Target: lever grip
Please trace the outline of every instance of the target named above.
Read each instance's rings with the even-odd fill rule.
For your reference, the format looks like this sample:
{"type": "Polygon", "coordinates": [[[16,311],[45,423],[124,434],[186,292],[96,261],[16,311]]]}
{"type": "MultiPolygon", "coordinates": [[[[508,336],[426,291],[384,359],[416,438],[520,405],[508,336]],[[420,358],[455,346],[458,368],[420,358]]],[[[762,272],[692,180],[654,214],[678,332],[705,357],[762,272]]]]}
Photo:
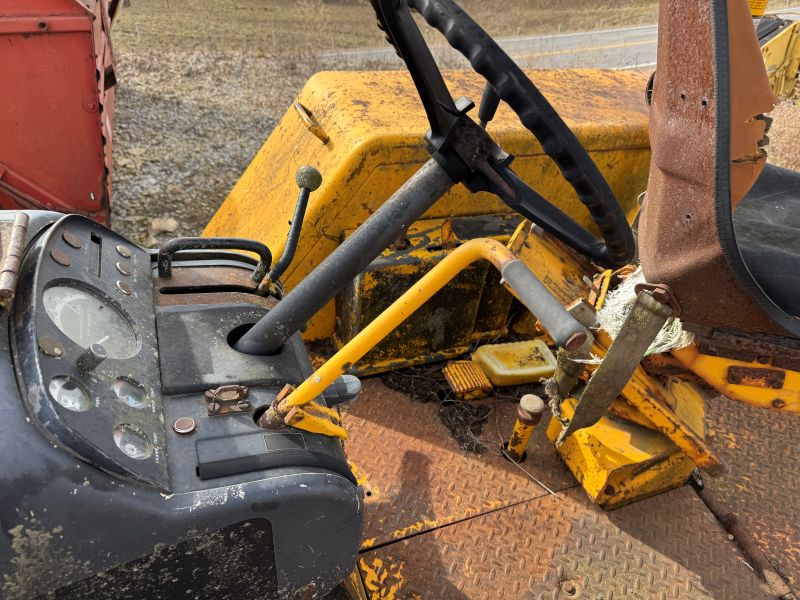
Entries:
{"type": "Polygon", "coordinates": [[[568,350],[574,350],[583,344],[587,338],[586,330],[566,309],[521,260],[517,259],[506,264],[502,269],[501,273],[503,278],[516,293],[520,300],[537,319],[553,339],[557,345],[568,350]]]}

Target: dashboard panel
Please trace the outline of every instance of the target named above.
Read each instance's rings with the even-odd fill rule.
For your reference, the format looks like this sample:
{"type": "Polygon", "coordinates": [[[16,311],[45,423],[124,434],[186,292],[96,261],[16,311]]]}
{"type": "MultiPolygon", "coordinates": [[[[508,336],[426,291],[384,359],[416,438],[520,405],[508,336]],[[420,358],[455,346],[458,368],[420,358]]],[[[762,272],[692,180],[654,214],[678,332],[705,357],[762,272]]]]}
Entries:
{"type": "Polygon", "coordinates": [[[64,217],[40,237],[25,259],[21,272],[15,341],[20,373],[28,392],[24,399],[47,432],[72,451],[106,471],[129,477],[165,490],[169,488],[161,385],[158,367],[158,349],[154,312],[150,254],[116,234],[78,215],[64,217]]]}
{"type": "MultiPolygon", "coordinates": [[[[212,250],[177,252],[170,276],[159,276],[155,251],[142,249],[88,218],[42,211],[27,211],[29,219],[11,312],[0,312],[0,453],[6,462],[0,473],[0,568],[7,581],[19,582],[16,597],[171,597],[190,588],[203,597],[280,599],[310,588],[323,593],[345,578],[355,565],[361,534],[363,494],[351,472],[340,440],[295,429],[264,430],[254,421],[287,383],[296,385],[311,374],[311,365],[298,333],[274,357],[237,353],[230,340],[273,308],[277,300],[257,294],[252,276],[256,261],[247,255],[212,250]],[[27,538],[47,541],[43,576],[30,577],[27,538]],[[244,401],[223,411],[212,408],[215,390],[237,389],[244,401]],[[242,558],[244,551],[253,559],[247,564],[236,563],[237,578],[225,575],[222,589],[213,575],[223,561],[242,558]]],[[[0,232],[19,215],[14,211],[0,211],[0,232]]]]}

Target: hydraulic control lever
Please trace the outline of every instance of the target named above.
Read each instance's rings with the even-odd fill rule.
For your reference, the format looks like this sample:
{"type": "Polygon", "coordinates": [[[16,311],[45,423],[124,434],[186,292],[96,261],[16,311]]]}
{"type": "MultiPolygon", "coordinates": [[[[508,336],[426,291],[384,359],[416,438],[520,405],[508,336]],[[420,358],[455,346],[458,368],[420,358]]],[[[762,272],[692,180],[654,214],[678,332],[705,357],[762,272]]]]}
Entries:
{"type": "Polygon", "coordinates": [[[260,290],[269,290],[271,286],[279,280],[291,263],[295,254],[311,192],[315,191],[322,185],[322,175],[316,168],[309,166],[304,166],[297,170],[295,179],[300,191],[284,249],[280,257],[259,286],[260,290]]]}

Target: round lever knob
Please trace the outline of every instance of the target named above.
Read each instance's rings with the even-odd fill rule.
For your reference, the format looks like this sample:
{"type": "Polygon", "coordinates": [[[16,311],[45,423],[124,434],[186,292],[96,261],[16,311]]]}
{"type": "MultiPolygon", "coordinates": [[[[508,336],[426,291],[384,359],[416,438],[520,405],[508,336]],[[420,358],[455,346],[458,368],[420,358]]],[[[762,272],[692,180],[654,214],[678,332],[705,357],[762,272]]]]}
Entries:
{"type": "Polygon", "coordinates": [[[91,345],[77,358],[77,366],[82,372],[87,373],[94,370],[101,363],[106,359],[108,355],[106,349],[100,344],[96,343],[91,345]]]}
{"type": "Polygon", "coordinates": [[[296,182],[299,188],[308,190],[313,192],[321,186],[323,178],[320,172],[316,168],[309,166],[304,166],[299,168],[296,174],[296,182]]]}

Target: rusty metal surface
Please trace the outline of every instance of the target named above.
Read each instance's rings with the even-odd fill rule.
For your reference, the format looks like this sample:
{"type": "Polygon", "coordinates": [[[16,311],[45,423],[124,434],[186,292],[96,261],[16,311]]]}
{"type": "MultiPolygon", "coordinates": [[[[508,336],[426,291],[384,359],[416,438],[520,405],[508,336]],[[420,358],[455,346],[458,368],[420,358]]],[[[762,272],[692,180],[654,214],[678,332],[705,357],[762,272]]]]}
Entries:
{"type": "Polygon", "coordinates": [[[696,334],[696,342],[701,353],[713,356],[724,357],[747,362],[759,361],[765,364],[771,360],[775,367],[796,370],[800,370],[800,342],[797,338],[777,337],[765,335],[751,335],[721,330],[714,330],[708,335],[696,334]]]}
{"type": "Polygon", "coordinates": [[[722,478],[705,478],[706,489],[716,503],[735,514],[744,527],[753,533],[757,542],[768,558],[789,580],[796,592],[800,586],[800,491],[800,465],[795,454],[800,428],[800,415],[768,411],[718,396],[707,404],[707,424],[712,443],[730,468],[730,473],[722,478]]]}
{"type": "Polygon", "coordinates": [[[712,2],[696,2],[692,0],[669,0],[660,3],[659,26],[658,71],[654,86],[650,123],[652,157],[648,190],[639,225],[640,258],[647,280],[668,284],[681,304],[684,322],[748,331],[784,333],[747,295],[725,258],[719,238],[715,199],[731,192],[733,205],[743,197],[763,167],[764,159],[742,161],[743,155],[755,153],[757,140],[764,134],[764,122],[752,119],[756,114],[769,111],[771,94],[762,63],[754,65],[750,55],[758,52],[757,40],[731,25],[731,33],[741,34],[732,45],[731,103],[730,148],[723,150],[731,154],[731,181],[717,181],[717,112],[727,110],[728,98],[717,97],[712,28],[712,2]]]}
{"type": "MultiPolygon", "coordinates": [[[[350,435],[344,447],[366,494],[365,527],[360,564],[363,580],[371,598],[560,598],[620,599],[681,598],[749,599],[772,598],[723,527],[689,486],[608,513],[590,504],[545,439],[542,427],[536,429],[523,467],[559,495],[551,495],[500,456],[493,413],[480,436],[488,447],[480,456],[463,451],[440,420],[436,402],[413,402],[404,394],[385,387],[378,379],[366,380],[360,400],[348,408],[343,419],[350,435]]],[[[732,470],[718,479],[706,478],[707,490],[721,506],[735,513],[770,559],[795,587],[800,577],[800,532],[798,528],[796,486],[800,469],[787,452],[800,425],[800,416],[776,414],[724,399],[708,403],[710,440],[732,470]]],[[[498,404],[499,428],[506,437],[512,429],[517,404],[503,399],[498,404]]]]}
{"type": "Polygon", "coordinates": [[[580,489],[569,489],[556,497],[546,496],[361,554],[360,564],[364,582],[372,598],[502,599],[577,598],[596,600],[690,598],[753,600],[771,598],[719,523],[709,512],[692,489],[685,487],[609,513],[590,505],[580,489]]]}
{"type": "MultiPolygon", "coordinates": [[[[357,477],[365,487],[366,503],[363,547],[367,548],[416,534],[548,494],[546,490],[501,456],[500,448],[504,441],[498,436],[495,421],[497,415],[502,435],[509,436],[515,422],[517,402],[498,400],[499,411],[490,415],[481,435],[487,450],[480,455],[462,451],[440,419],[438,404],[414,402],[402,393],[387,388],[376,378],[364,382],[360,399],[347,409],[343,419],[349,434],[345,449],[357,477]]],[[[551,490],[559,490],[576,484],[545,437],[544,426],[536,429],[528,447],[528,459],[521,465],[551,490]]]]}

